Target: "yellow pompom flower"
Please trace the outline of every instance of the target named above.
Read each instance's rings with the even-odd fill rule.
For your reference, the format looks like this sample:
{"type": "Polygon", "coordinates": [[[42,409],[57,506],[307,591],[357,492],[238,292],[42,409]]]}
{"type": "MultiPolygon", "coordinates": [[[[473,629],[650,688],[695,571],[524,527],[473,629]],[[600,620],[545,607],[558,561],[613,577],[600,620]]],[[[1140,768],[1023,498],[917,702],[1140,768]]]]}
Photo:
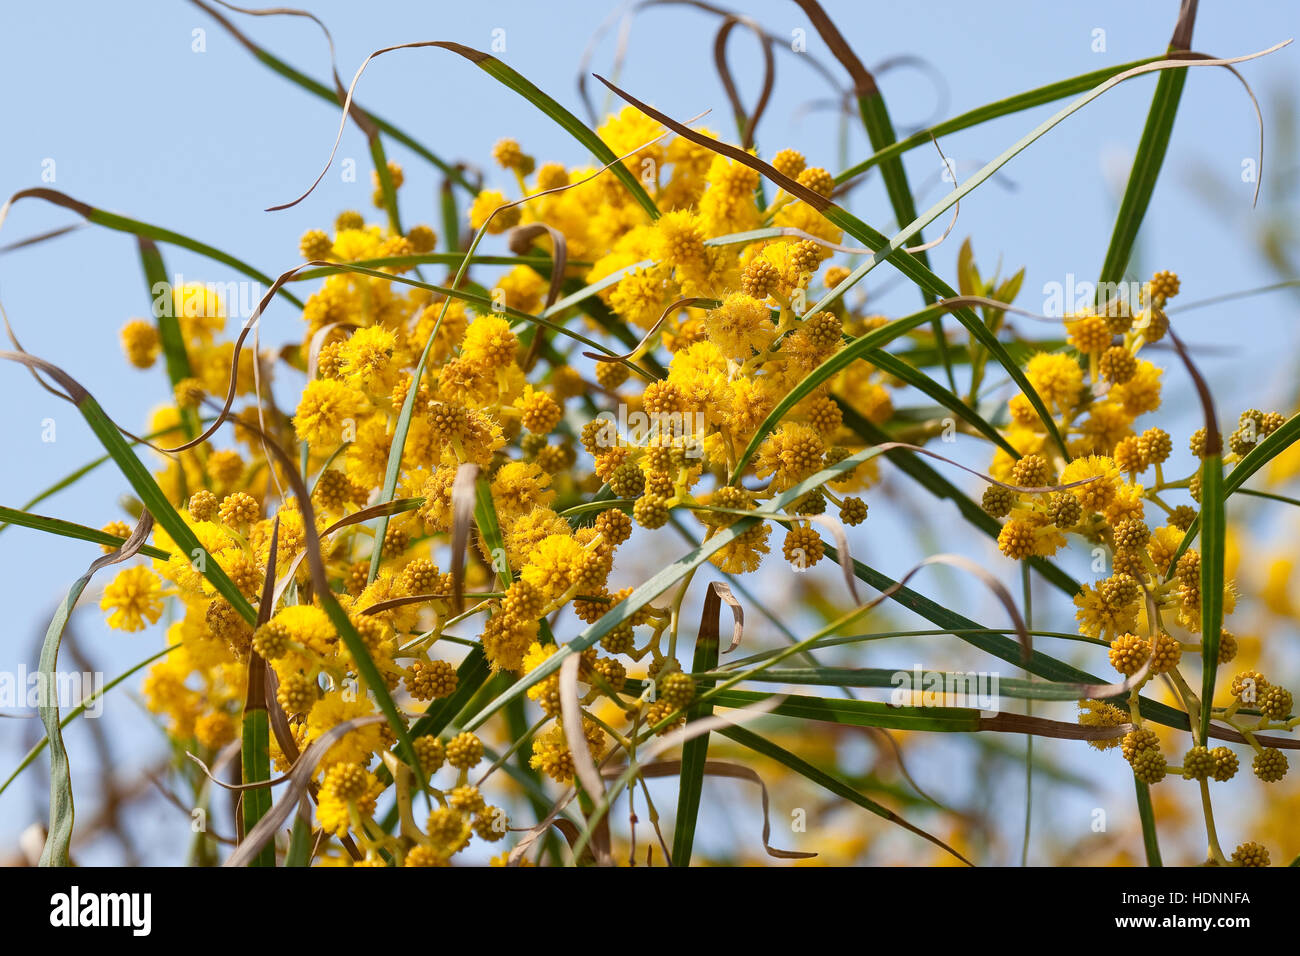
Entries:
{"type": "Polygon", "coordinates": [[[321,655],[329,653],[336,642],[336,632],[325,611],[319,607],[312,605],[293,605],[279,609],[272,619],[277,625],[283,628],[287,638],[321,655]]]}
{"type": "Polygon", "coordinates": [[[622,278],[609,294],[609,306],[629,323],[644,329],[649,329],[657,322],[667,304],[669,267],[660,265],[648,268],[639,268],[622,278]]]}
{"type": "Polygon", "coordinates": [[[1061,484],[1088,481],[1070,489],[1087,512],[1105,512],[1114,500],[1120,481],[1119,471],[1113,460],[1107,457],[1093,455],[1075,459],[1066,466],[1060,477],[1061,484]]]}
{"type": "Polygon", "coordinates": [[[529,583],[548,599],[553,599],[564,593],[573,583],[575,574],[582,565],[587,552],[571,535],[557,534],[544,538],[528,556],[528,562],[521,572],[521,578],[529,583]]]}
{"type": "Polygon", "coordinates": [[[396,377],[396,371],[391,365],[397,337],[390,331],[380,326],[370,326],[356,331],[340,347],[338,352],[339,370],[348,384],[355,388],[380,393],[391,390],[396,377]]]}
{"type": "Polygon", "coordinates": [[[545,279],[534,270],[525,266],[519,266],[512,269],[499,279],[492,292],[500,291],[504,298],[504,303],[506,307],[529,313],[537,312],[543,301],[542,297],[548,288],[545,279]]]}
{"type": "Polygon", "coordinates": [[[507,198],[497,190],[484,190],[475,197],[469,212],[469,218],[472,229],[481,229],[486,222],[488,234],[500,234],[517,225],[521,217],[519,206],[506,207],[507,198]]]}
{"type": "Polygon", "coordinates": [[[1067,341],[1081,352],[1088,353],[1101,353],[1110,347],[1113,337],[1105,317],[1093,314],[1066,318],[1067,341]]]}
{"type": "Polygon", "coordinates": [[[462,358],[469,362],[491,368],[498,368],[514,362],[519,341],[511,330],[509,321],[495,315],[480,316],[469,325],[462,343],[462,358]]]}
{"type": "Polygon", "coordinates": [[[149,624],[156,623],[164,608],[161,583],[157,576],[146,566],[134,566],[124,569],[104,590],[100,604],[102,610],[110,612],[106,623],[114,629],[129,631],[143,630],[149,624]]]}
{"type": "Polygon", "coordinates": [[[1025,376],[1047,405],[1059,413],[1073,409],[1079,400],[1083,389],[1083,372],[1075,360],[1068,355],[1055,353],[1038,353],[1031,358],[1025,367],[1025,376]]]}
{"type": "Polygon", "coordinates": [[[334,448],[344,440],[344,422],[357,418],[364,406],[364,396],[355,389],[344,383],[331,379],[319,379],[309,382],[304,389],[294,417],[294,427],[301,440],[334,448]]]}
{"type": "Polygon", "coordinates": [[[740,359],[749,358],[753,351],[760,351],[770,345],[775,337],[776,329],[767,306],[759,300],[740,293],[734,293],[727,296],[719,307],[711,310],[706,314],[704,327],[706,336],[725,356],[740,359]]]}
{"type": "Polygon", "coordinates": [[[160,342],[158,332],[153,323],[143,319],[133,319],[124,325],[120,334],[123,349],[129,361],[137,368],[146,369],[153,365],[160,351],[160,342]]]}
{"type": "MultiPolygon", "coordinates": [[[[312,705],[306,724],[306,740],[310,743],[335,727],[353,719],[372,716],[375,708],[368,697],[336,690],[326,694],[312,705]]],[[[379,723],[370,723],[348,732],[332,746],[321,760],[321,766],[326,767],[338,762],[368,764],[373,755],[386,747],[383,731],[379,723]]]]}
{"type": "Polygon", "coordinates": [[[226,312],[225,307],[216,291],[209,286],[197,283],[188,283],[173,289],[172,299],[173,315],[177,317],[184,336],[189,343],[207,345],[212,343],[214,336],[225,328],[226,312]]]}
{"type": "Polygon", "coordinates": [[[555,497],[555,492],[550,488],[551,478],[536,462],[519,461],[506,463],[495,474],[492,481],[492,494],[499,514],[505,519],[527,513],[538,507],[549,506],[555,497]]]}
{"type": "Polygon", "coordinates": [[[357,261],[367,259],[378,258],[383,240],[381,230],[375,226],[363,226],[358,228],[340,229],[336,235],[333,244],[333,251],[336,257],[344,261],[357,261]]]}
{"type": "Polygon", "coordinates": [[[706,255],[705,234],[699,223],[697,216],[688,210],[680,210],[665,214],[656,222],[650,248],[651,258],[689,273],[697,273],[704,268],[706,255]]]}
{"type": "Polygon", "coordinates": [[[1163,370],[1150,362],[1138,359],[1135,374],[1125,383],[1113,386],[1110,392],[1110,399],[1120,404],[1129,415],[1133,417],[1157,410],[1161,404],[1161,378],[1163,370]]]}
{"type": "Polygon", "coordinates": [[[657,166],[663,162],[664,148],[659,137],[665,130],[661,125],[631,105],[623,107],[618,114],[607,119],[605,123],[596,130],[597,134],[611,149],[617,157],[632,153],[623,161],[639,175],[645,167],[644,161],[649,160],[657,166]]]}

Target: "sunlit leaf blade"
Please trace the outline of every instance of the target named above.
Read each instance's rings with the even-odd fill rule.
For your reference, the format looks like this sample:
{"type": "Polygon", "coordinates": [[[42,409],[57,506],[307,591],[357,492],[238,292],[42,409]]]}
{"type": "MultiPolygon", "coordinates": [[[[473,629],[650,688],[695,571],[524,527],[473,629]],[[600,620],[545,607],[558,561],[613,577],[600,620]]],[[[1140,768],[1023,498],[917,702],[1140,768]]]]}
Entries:
{"type": "Polygon", "coordinates": [[[1201,508],[1201,549],[1200,572],[1202,648],[1202,681],[1200,723],[1200,739],[1204,742],[1208,737],[1217,670],[1224,609],[1226,525],[1222,463],[1220,455],[1206,455],[1202,463],[1201,508]]]}
{"type": "Polygon", "coordinates": [[[1143,836],[1144,849],[1148,866],[1153,867],[1161,867],[1162,863],[1158,841],[1158,835],[1150,793],[1149,785],[1141,780],[1134,777],[1136,799],[1143,836]]]}
{"type": "MultiPolygon", "coordinates": [[[[184,248],[217,262],[224,264],[268,287],[273,283],[273,278],[242,260],[181,233],[96,208],[56,190],[44,188],[31,188],[16,193],[9,200],[10,205],[22,198],[39,198],[77,213],[92,223],[113,230],[184,248]]],[[[300,310],[304,303],[282,287],[277,293],[300,310]]]]}
{"type": "MultiPolygon", "coordinates": [[[[269,732],[269,722],[266,708],[246,710],[241,723],[241,750],[243,779],[245,783],[270,780],[270,764],[268,748],[269,732]]],[[[248,832],[264,817],[271,807],[271,795],[268,786],[243,791],[241,799],[244,821],[244,832],[248,832]]],[[[266,844],[249,865],[257,867],[275,866],[275,848],[273,844],[266,844]]]]}
{"type": "Polygon", "coordinates": [[[1134,161],[1101,272],[1099,287],[1122,280],[1139,230],[1153,195],[1170,139],[1186,76],[1186,70],[1163,71],[1157,80],[1156,90],[1134,161]]]}
{"type": "Polygon", "coordinates": [[[918,147],[927,146],[935,139],[983,124],[997,118],[1016,113],[1084,92],[1129,69],[1157,61],[1164,57],[1154,56],[1102,69],[1052,83],[981,106],[917,132],[877,151],[871,156],[847,168],[835,177],[837,183],[847,182],[888,160],[918,147]]]}
{"type": "MultiPolygon", "coordinates": [[[[87,541],[116,548],[124,542],[124,538],[96,529],[59,519],[37,515],[11,508],[0,506],[0,519],[9,524],[26,527],[60,536],[87,541]]],[[[170,557],[169,553],[155,547],[146,545],[140,549],[140,553],[148,556],[165,560],[170,557]]]]}
{"type": "MultiPolygon", "coordinates": [[[[671,858],[673,867],[687,867],[690,863],[701,800],[709,743],[709,733],[703,733],[690,739],[683,745],[671,858]]],[[[720,641],[719,622],[722,603],[716,590],[711,586],[707,592],[693,654],[692,671],[699,674],[717,667],[720,641]]],[[[713,714],[712,702],[696,700],[687,710],[687,722],[705,719],[713,714]]],[[[697,681],[697,692],[703,692],[714,684],[711,680],[697,681]]]]}

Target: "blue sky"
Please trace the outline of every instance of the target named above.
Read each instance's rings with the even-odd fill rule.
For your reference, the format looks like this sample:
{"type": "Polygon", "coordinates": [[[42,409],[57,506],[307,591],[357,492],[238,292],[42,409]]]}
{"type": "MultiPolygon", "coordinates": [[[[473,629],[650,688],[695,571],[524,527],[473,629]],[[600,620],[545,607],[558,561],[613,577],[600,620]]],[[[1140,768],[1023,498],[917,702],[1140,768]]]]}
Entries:
{"type": "MultiPolygon", "coordinates": [[[[126,8],[89,1],[0,6],[0,76],[4,81],[0,192],[46,185],[108,210],[188,233],[276,275],[297,262],[297,237],[346,208],[369,209],[369,155],[355,126],[346,130],[335,166],[310,198],[289,211],[262,211],[301,194],[320,171],[335,136],[339,111],[267,71],[196,5],[179,0],[149,0],[126,8]],[[362,170],[355,183],[343,182],[339,162],[350,158],[362,170]]],[[[886,70],[880,82],[900,131],[1043,84],[1163,51],[1177,13],[1176,1],[1114,2],[1085,4],[920,2],[911,4],[825,4],[868,66],[911,54],[929,65],[886,70]]],[[[950,280],[960,239],[971,235],[980,264],[1029,269],[1020,305],[1041,309],[1045,284],[1094,277],[1102,261],[1130,156],[1139,138],[1155,80],[1146,76],[1121,86],[1064,122],[963,203],[952,239],[930,254],[936,271],[950,280]]],[[[1186,301],[1276,282],[1248,232],[1282,196],[1263,195],[1254,215],[1242,168],[1257,152],[1257,123],[1245,91],[1225,70],[1191,69],[1163,176],[1141,234],[1140,267],[1179,271],[1186,301]],[[1191,186],[1195,174],[1213,183],[1219,203],[1208,205],[1191,186]]],[[[118,329],[150,306],[131,237],[88,227],[47,243],[0,255],[0,298],[24,347],[73,373],[126,427],[139,427],[167,393],[163,371],[132,372],[120,355],[118,329]]],[[[450,39],[484,49],[504,39],[502,58],[580,115],[575,72],[591,33],[613,7],[607,3],[314,3],[311,8],[332,29],[344,82],[372,49],[417,39],[450,39]]],[[[510,134],[543,161],[587,162],[581,146],[469,63],[443,50],[390,53],[367,69],[357,100],[402,127],[444,158],[486,164],[492,142],[510,134]]],[[[1202,361],[1227,409],[1290,405],[1292,364],[1275,361],[1278,350],[1295,348],[1294,300],[1283,293],[1192,312],[1178,325],[1186,340],[1208,348],[1202,361]]],[[[620,85],[680,119],[711,109],[706,126],[731,134],[729,111],[711,61],[716,21],[686,6],[647,9],[635,20],[620,85]]],[[[6,468],[0,470],[0,502],[13,507],[100,453],[78,416],[14,365],[0,372],[6,468]],[[47,418],[55,421],[56,441],[42,441],[47,418]]],[[[98,549],[21,529],[0,534],[0,605],[8,610],[0,669],[31,667],[52,608],[98,549]]],[[[777,57],[777,90],[757,137],[765,154],[790,145],[833,171],[841,166],[837,122],[831,112],[801,108],[827,95],[826,83],[801,56],[785,49],[777,57]]],[[[1219,57],[1255,52],[1297,34],[1300,7],[1278,0],[1253,4],[1203,3],[1192,46],[1219,57]]],[[[321,32],[307,20],[229,15],[252,37],[313,77],[328,75],[328,50],[321,32]]],[[[943,138],[942,147],[962,178],[1051,114],[1053,105],[943,138]]],[[[108,632],[94,606],[79,611],[75,626],[87,653],[110,675],[162,646],[160,629],[133,636],[108,632]]],[[[95,526],[117,517],[124,481],[107,467],[37,510],[95,526]]],[[[806,38],[807,51],[842,79],[842,72],[794,3],[760,0],[745,9],[778,37],[806,38]]],[[[388,154],[405,166],[404,220],[437,224],[437,173],[392,142],[388,154]]],[[[125,695],[108,709],[126,765],[161,753],[162,740],[125,695]]],[[[1240,69],[1261,98],[1266,125],[1276,118],[1273,93],[1298,86],[1295,46],[1240,69]]],[[[29,199],[14,207],[0,234],[2,245],[76,221],[71,213],[29,199]]],[[[41,777],[6,796],[0,840],[43,813],[41,777]]],[[[918,148],[906,160],[922,208],[940,197],[938,156],[918,148]]],[[[757,93],[759,62],[754,40],[737,29],[730,45],[746,103],[757,93]]],[[[874,178],[852,194],[852,209],[884,232],[893,229],[883,190],[874,178]]],[[[183,251],[164,247],[169,270],[202,281],[229,282],[234,273],[183,251]]],[[[262,323],[264,344],[300,341],[299,318],[278,303],[262,323]]],[[[1174,421],[1192,422],[1196,411],[1181,371],[1166,374],[1174,421]]],[[[875,552],[881,570],[901,574],[926,547],[916,542],[875,552]]],[[[0,739],[0,769],[7,771],[29,744],[30,726],[0,739]]],[[[911,311],[916,292],[891,284],[872,308],[911,311]]],[[[610,70],[615,40],[608,35],[595,50],[593,70],[610,70]]],[[[847,144],[850,162],[870,153],[856,125],[847,144]]],[[[1293,171],[1300,159],[1265,152],[1265,161],[1293,171]]],[[[74,761],[88,744],[73,734],[74,761]]],[[[984,542],[965,549],[984,559],[984,542]]]]}

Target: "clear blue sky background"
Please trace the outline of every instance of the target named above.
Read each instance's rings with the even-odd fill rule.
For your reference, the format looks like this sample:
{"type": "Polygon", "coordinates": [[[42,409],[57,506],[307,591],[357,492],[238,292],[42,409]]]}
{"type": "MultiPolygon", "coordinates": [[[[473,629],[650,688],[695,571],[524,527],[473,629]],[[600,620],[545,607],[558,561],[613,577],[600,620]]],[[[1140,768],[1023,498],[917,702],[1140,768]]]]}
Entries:
{"type": "MultiPolygon", "coordinates": [[[[347,208],[370,209],[369,158],[361,134],[349,126],[338,156],[357,160],[358,182],[342,182],[337,164],[311,198],[292,210],[268,214],[263,208],[298,196],[317,175],[334,139],[339,111],[266,70],[200,9],[181,0],[123,4],[59,2],[0,6],[0,130],[0,192],[47,184],[88,203],[189,234],[277,274],[295,263],[298,236],[347,208]],[[195,30],[204,30],[205,52],[194,52],[195,30]],[[41,181],[52,160],[55,182],[41,181]]],[[[1049,82],[1163,51],[1178,10],[1176,0],[1079,3],[831,3],[826,6],[869,66],[904,53],[924,58],[944,79],[943,90],[915,68],[887,71],[881,82],[897,128],[911,130],[941,106],[945,116],[1049,82]],[[1096,29],[1105,30],[1105,52],[1093,51],[1096,29]]],[[[1020,304],[1040,309],[1044,283],[1093,278],[1101,264],[1129,157],[1139,137],[1155,80],[1146,76],[1124,85],[1065,122],[964,203],[952,240],[930,254],[938,272],[951,280],[959,240],[973,235],[980,264],[1029,269],[1020,304]]],[[[1241,163],[1256,154],[1257,125],[1245,91],[1225,70],[1195,69],[1189,78],[1163,177],[1141,235],[1141,269],[1170,268],[1182,274],[1184,299],[1197,299],[1277,281],[1253,248],[1248,231],[1282,195],[1264,194],[1252,221],[1241,163]],[[1210,176],[1223,207],[1204,204],[1188,186],[1194,169],[1210,176]]],[[[127,427],[138,427],[166,393],[163,371],[131,372],[119,352],[118,329],[150,305],[131,236],[92,228],[0,257],[0,297],[25,348],[68,369],[127,427]]],[[[332,29],[345,82],[370,50],[407,40],[448,39],[487,49],[497,28],[505,29],[502,58],[582,116],[574,87],[579,56],[610,3],[313,3],[311,7],[332,29]]],[[[492,142],[511,134],[542,160],[588,161],[579,144],[469,63],[443,50],[392,53],[371,65],[359,88],[358,101],[400,125],[443,157],[486,164],[492,142]]],[[[1289,403],[1294,351],[1294,299],[1281,294],[1190,313],[1179,325],[1188,341],[1227,348],[1203,361],[1227,410],[1289,403]]],[[[729,110],[711,62],[715,20],[687,7],[662,7],[637,17],[621,84],[680,119],[712,108],[707,126],[731,134],[729,110]]],[[[14,506],[100,453],[75,411],[40,390],[18,366],[0,369],[1,431],[7,460],[0,472],[0,502],[14,506]],[[57,441],[41,442],[46,417],[57,421],[57,441]]],[[[0,606],[6,609],[0,668],[32,667],[51,609],[98,549],[15,527],[0,535],[0,606]]],[[[788,49],[777,56],[777,91],[757,138],[766,154],[792,145],[832,171],[840,166],[835,118],[826,111],[800,113],[801,104],[827,96],[825,82],[788,49]]],[[[1254,52],[1298,33],[1300,7],[1286,0],[1241,4],[1202,2],[1193,47],[1222,57],[1254,52]]],[[[327,77],[328,51],[319,29],[305,20],[229,15],[251,36],[310,75],[327,77]]],[[[1053,105],[944,138],[943,149],[966,176],[1058,108],[1053,105]]],[[[161,630],[129,635],[106,631],[97,608],[87,606],[75,619],[84,649],[110,675],[161,646],[161,630]]],[[[121,516],[115,501],[126,483],[107,467],[37,510],[94,526],[121,516]]],[[[162,752],[162,740],[124,694],[107,708],[124,772],[162,752]]],[[[437,173],[391,141],[388,155],[405,166],[404,219],[436,224],[437,173]]],[[[794,3],[761,0],[746,9],[778,37],[806,30],[808,50],[842,79],[842,72],[794,3]]],[[[0,846],[44,811],[43,781],[37,773],[0,800],[0,846]]],[[[1297,51],[1294,47],[1241,68],[1262,99],[1268,124],[1272,91],[1297,87],[1297,51]]],[[[0,233],[0,246],[73,221],[72,213],[29,200],[15,207],[0,233]]],[[[221,283],[237,275],[181,250],[164,247],[169,271],[221,283]]],[[[756,44],[740,29],[732,37],[733,60],[749,103],[759,76],[756,44]]],[[[867,540],[863,546],[882,571],[901,574],[927,546],[905,542],[886,548],[867,540]]],[[[0,770],[6,773],[30,743],[35,722],[0,722],[0,770]]],[[[891,217],[878,179],[852,194],[854,211],[887,232],[891,217]]],[[[930,185],[921,207],[938,198],[938,159],[927,147],[906,157],[913,186],[930,185]]],[[[299,317],[278,303],[262,324],[264,344],[300,341],[299,317]]],[[[1171,368],[1167,395],[1184,423],[1194,414],[1181,371],[1171,368]]],[[[916,292],[899,287],[878,299],[880,311],[914,308],[916,292]]],[[[167,860],[187,834],[144,820],[159,829],[167,860]]],[[[855,124],[848,148],[853,161],[870,153],[855,124]]],[[[614,44],[607,36],[592,67],[608,72],[614,44]]],[[[79,730],[71,736],[74,762],[90,748],[79,730]]],[[[969,540],[957,547],[985,559],[987,543],[969,540]]],[[[1296,169],[1297,157],[1266,153],[1265,161],[1296,169]]],[[[923,514],[944,519],[944,506],[919,500],[923,514]]],[[[972,610],[989,610],[974,591],[972,610]]]]}

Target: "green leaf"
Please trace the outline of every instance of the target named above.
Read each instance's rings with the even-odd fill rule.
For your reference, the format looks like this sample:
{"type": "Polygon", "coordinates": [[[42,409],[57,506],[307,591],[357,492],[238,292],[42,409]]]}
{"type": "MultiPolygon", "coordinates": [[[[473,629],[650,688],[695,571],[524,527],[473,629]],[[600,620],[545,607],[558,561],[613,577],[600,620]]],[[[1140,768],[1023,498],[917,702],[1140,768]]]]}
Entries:
{"type": "Polygon", "coordinates": [[[611,170],[651,219],[658,219],[660,212],[637,178],[623,162],[614,162],[618,157],[601,139],[573,114],[523,76],[500,60],[478,50],[454,42],[438,42],[431,44],[459,54],[529,101],[590,151],[602,165],[613,163],[611,170]]]}
{"type": "Polygon", "coordinates": [[[508,566],[501,569],[496,568],[498,558],[503,564],[506,560],[506,549],[491,491],[491,483],[486,476],[480,475],[475,481],[475,502],[474,517],[492,560],[493,569],[498,575],[504,588],[508,587],[512,579],[511,571],[508,566]]]}
{"type": "Polygon", "coordinates": [[[1158,836],[1150,793],[1149,785],[1143,781],[1134,777],[1136,797],[1143,836],[1144,846],[1148,867],[1161,867],[1162,863],[1158,841],[1158,836]]]}
{"type": "MultiPolygon", "coordinates": [[[[157,322],[162,349],[169,381],[174,386],[192,373],[179,320],[173,308],[153,311],[162,313],[155,316],[157,322]]],[[[158,295],[156,290],[160,287],[168,287],[170,283],[164,262],[156,244],[146,237],[138,236],[137,243],[143,269],[152,300],[158,295]]]]}
{"type": "Polygon", "coordinates": [[[68,756],[63,742],[57,695],[57,659],[63,634],[72,611],[95,571],[93,568],[75,582],[56,611],[46,632],[39,659],[38,671],[44,689],[38,708],[40,718],[45,727],[50,754],[50,794],[49,817],[46,842],[40,858],[40,866],[68,866],[75,812],[68,756]]]}
{"type": "MultiPolygon", "coordinates": [[[[980,731],[980,712],[972,708],[940,707],[898,707],[883,702],[786,694],[770,711],[772,715],[853,726],[924,732],[972,733],[980,731]]],[[[774,695],[769,692],[726,690],[717,693],[713,699],[718,706],[739,708],[770,700],[774,695]]]]}
{"type": "Polygon", "coordinates": [[[889,146],[877,150],[872,156],[846,169],[834,178],[837,184],[843,183],[894,157],[918,147],[931,145],[931,139],[980,125],[994,119],[1019,112],[1087,91],[1115,76],[1130,69],[1160,60],[1163,56],[1155,56],[1102,69],[1053,83],[981,106],[906,137],[889,146]]]}
{"type": "MultiPolygon", "coordinates": [[[[911,222],[917,218],[915,203],[901,158],[895,157],[881,163],[881,173],[896,221],[900,224],[911,222]]],[[[893,144],[896,140],[895,132],[882,96],[877,89],[874,94],[858,97],[859,110],[873,150],[880,150],[893,144]]],[[[952,392],[958,390],[941,317],[934,316],[931,323],[938,352],[952,392]]],[[[915,254],[917,259],[924,267],[929,268],[928,253],[923,250],[915,254]]],[[[933,303],[935,296],[931,291],[922,288],[922,299],[927,304],[933,303]]],[[[918,231],[917,236],[918,244],[922,238],[918,231]]]]}
{"type": "MultiPolygon", "coordinates": [[[[68,866],[75,814],[69,762],[62,736],[59,695],[61,688],[57,667],[62,638],[72,612],[89,582],[99,570],[132,558],[154,524],[152,516],[145,511],[140,517],[126,546],[96,559],[71,587],[52,618],[41,647],[38,666],[37,701],[38,713],[45,728],[50,754],[50,786],[49,819],[46,841],[39,862],[41,866],[68,866]]],[[[60,371],[56,376],[65,387],[74,382],[60,371]]],[[[28,365],[34,372],[37,365],[28,365]]]]}
{"type": "MultiPolygon", "coordinates": [[[[43,188],[33,188],[20,191],[11,198],[11,203],[23,198],[39,198],[77,213],[90,222],[109,229],[181,247],[228,266],[266,286],[273,284],[273,279],[245,262],[216,248],[192,239],[186,235],[93,207],[59,191],[43,188]]],[[[300,310],[304,304],[282,287],[278,293],[300,310]]],[[[156,297],[158,289],[151,289],[156,297]]],[[[170,295],[170,284],[167,291],[170,295]]]]}
{"type": "Polygon", "coordinates": [[[968,295],[972,296],[982,294],[983,284],[974,259],[971,240],[968,236],[963,242],[958,252],[957,265],[958,289],[962,295],[968,295]]]}
{"type": "Polygon", "coordinates": [[[405,231],[402,227],[396,190],[381,139],[377,134],[367,137],[376,176],[379,181],[380,192],[383,198],[383,205],[389,221],[389,227],[394,235],[403,235],[405,231]]]}
{"type": "Polygon", "coordinates": [[[313,841],[313,831],[309,818],[300,813],[296,814],[291,832],[290,841],[285,860],[285,867],[304,867],[309,866],[313,841]]]}
{"type": "MultiPolygon", "coordinates": [[[[707,761],[709,734],[703,733],[688,740],[683,746],[671,859],[673,867],[689,867],[702,794],[705,765],[707,761]]],[[[719,621],[722,603],[715,588],[711,585],[707,591],[694,651],[692,670],[696,674],[712,670],[717,666],[719,653],[719,621]]],[[[713,714],[713,702],[696,700],[687,710],[687,722],[702,720],[713,714]]],[[[710,688],[716,682],[706,679],[697,682],[697,694],[710,688]]]]}
{"type": "Polygon", "coordinates": [[[1161,73],[1131,171],[1101,272],[1098,293],[1109,283],[1122,281],[1139,230],[1154,191],[1168,146],[1186,76],[1186,70],[1169,70],[1161,73]]]}
{"type": "MultiPolygon", "coordinates": [[[[271,780],[271,770],[268,741],[269,737],[269,720],[267,710],[263,707],[246,707],[242,722],[241,759],[242,779],[245,783],[271,780]]],[[[271,810],[272,796],[268,785],[244,790],[241,794],[244,830],[247,834],[271,810]]],[[[257,867],[275,867],[275,849],[273,841],[263,846],[249,866],[257,867]]]]}
{"type": "Polygon", "coordinates": [[[451,179],[444,179],[440,187],[439,206],[443,232],[442,241],[449,254],[456,255],[460,247],[460,214],[451,179]]]}
{"type": "MultiPolygon", "coordinates": [[[[93,542],[116,548],[124,542],[124,538],[92,528],[59,519],[37,515],[6,507],[0,505],[0,519],[9,524],[22,526],[65,537],[93,542]]],[[[170,553],[152,546],[145,545],[141,548],[139,553],[163,560],[170,558],[170,553]]]]}
{"type": "Polygon", "coordinates": [[[720,728],[718,733],[758,753],[773,759],[834,794],[880,817],[905,828],[951,853],[966,862],[965,858],[943,842],[908,822],[887,808],[866,796],[840,779],[814,766],[801,758],[755,733],[739,726],[720,728]]]}
{"type": "MultiPolygon", "coordinates": [[[[743,675],[745,680],[754,682],[837,687],[855,687],[888,688],[899,686],[899,674],[912,678],[912,672],[904,668],[855,668],[822,666],[818,667],[771,668],[749,675],[741,670],[717,670],[703,676],[711,682],[719,678],[732,678],[743,675]]],[[[1075,701],[1079,699],[1077,686],[1012,678],[998,677],[995,696],[1012,699],[1063,701],[1075,701]]],[[[948,687],[962,687],[969,673],[957,671],[947,672],[926,669],[927,679],[933,676],[942,678],[948,687]]]]}
{"type": "Polygon", "coordinates": [[[1201,518],[1202,525],[1200,574],[1202,649],[1202,685],[1200,717],[1200,737],[1202,744],[1207,744],[1217,671],[1224,610],[1226,524],[1222,462],[1218,454],[1206,455],[1202,463],[1201,518]]]}

